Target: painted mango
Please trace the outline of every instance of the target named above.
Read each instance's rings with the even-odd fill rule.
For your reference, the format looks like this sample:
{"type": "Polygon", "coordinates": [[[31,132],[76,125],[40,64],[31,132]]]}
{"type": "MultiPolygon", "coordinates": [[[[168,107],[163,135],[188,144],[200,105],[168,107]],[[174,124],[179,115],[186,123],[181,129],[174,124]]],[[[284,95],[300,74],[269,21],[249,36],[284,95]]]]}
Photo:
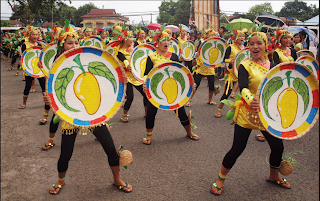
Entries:
{"type": "Polygon", "coordinates": [[[190,54],[191,50],[190,51],[190,47],[186,47],[185,52],[186,58],[188,58],[190,54]]]}
{"type": "Polygon", "coordinates": [[[147,57],[145,58],[143,58],[140,63],[140,67],[141,77],[144,77],[144,73],[146,68],[146,65],[147,57]]]}
{"type": "Polygon", "coordinates": [[[219,50],[216,48],[211,48],[209,51],[209,59],[210,63],[214,63],[217,59],[219,55],[219,50]]]}
{"type": "Polygon", "coordinates": [[[91,115],[96,113],[98,110],[100,106],[101,102],[101,97],[100,88],[98,82],[96,78],[93,74],[89,72],[84,72],[86,73],[81,73],[76,79],[74,85],[74,91],[77,98],[82,102],[85,107],[86,111],[91,115]]]}
{"type": "Polygon", "coordinates": [[[31,62],[31,63],[33,70],[33,74],[38,74],[40,72],[40,68],[38,66],[39,58],[38,57],[34,57],[31,62]]]}
{"type": "Polygon", "coordinates": [[[166,97],[169,104],[173,103],[176,100],[178,92],[178,86],[176,81],[174,81],[176,80],[172,78],[168,78],[163,82],[162,86],[162,90],[166,97]]]}
{"type": "Polygon", "coordinates": [[[295,90],[294,89],[289,87],[289,88],[284,89],[280,94],[278,98],[277,105],[278,110],[281,118],[281,124],[283,128],[287,128],[291,126],[294,121],[295,120],[298,107],[298,96],[295,90]]]}

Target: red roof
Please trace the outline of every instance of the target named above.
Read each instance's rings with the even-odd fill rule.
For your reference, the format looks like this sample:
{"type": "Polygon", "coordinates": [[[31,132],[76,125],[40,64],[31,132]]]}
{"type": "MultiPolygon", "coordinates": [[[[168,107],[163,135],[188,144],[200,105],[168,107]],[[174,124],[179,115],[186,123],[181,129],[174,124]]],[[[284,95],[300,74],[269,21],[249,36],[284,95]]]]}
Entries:
{"type": "Polygon", "coordinates": [[[87,14],[80,17],[83,18],[88,18],[105,17],[119,17],[124,20],[129,20],[129,18],[124,17],[118,14],[116,14],[115,9],[91,9],[91,11],[87,14]]]}
{"type": "MultiPolygon", "coordinates": [[[[48,26],[52,26],[52,22],[46,22],[42,24],[41,27],[44,28],[48,28],[48,26]]],[[[62,25],[58,24],[56,26],[56,23],[54,21],[53,26],[62,27],[64,27],[62,25]]]]}

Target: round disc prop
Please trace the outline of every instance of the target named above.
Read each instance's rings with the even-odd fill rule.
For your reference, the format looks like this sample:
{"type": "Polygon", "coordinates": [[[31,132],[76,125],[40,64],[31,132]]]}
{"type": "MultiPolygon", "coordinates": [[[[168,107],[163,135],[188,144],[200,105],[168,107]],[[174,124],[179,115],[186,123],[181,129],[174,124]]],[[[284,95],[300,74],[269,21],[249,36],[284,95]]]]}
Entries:
{"type": "Polygon", "coordinates": [[[91,37],[87,37],[83,39],[81,46],[94,46],[98,48],[104,49],[105,48],[105,44],[102,40],[101,38],[93,36],[89,36],[91,37]]]}
{"type": "Polygon", "coordinates": [[[111,55],[115,57],[116,51],[115,52],[114,47],[118,45],[120,43],[118,41],[114,41],[112,42],[107,44],[104,49],[111,54],[111,55]]]}
{"type": "Polygon", "coordinates": [[[134,50],[132,52],[130,60],[130,65],[132,69],[132,73],[136,79],[143,83],[144,81],[144,79],[143,79],[146,66],[147,57],[152,53],[156,51],[156,50],[154,47],[154,46],[147,44],[142,44],[137,46],[136,46],[134,50]]]}
{"type": "Polygon", "coordinates": [[[298,58],[302,56],[310,56],[314,58],[314,54],[309,50],[308,50],[304,49],[306,50],[301,50],[296,52],[298,58]]]}
{"type": "Polygon", "coordinates": [[[227,45],[224,40],[218,37],[214,38],[210,38],[205,40],[202,44],[199,49],[199,58],[200,60],[205,66],[210,67],[218,67],[220,66],[225,62],[223,61],[225,52],[227,45]]]}
{"type": "Polygon", "coordinates": [[[29,76],[37,78],[43,77],[45,76],[42,72],[38,66],[39,58],[42,48],[38,46],[34,46],[27,49],[23,52],[21,60],[23,69],[29,76]]]}
{"type": "Polygon", "coordinates": [[[190,41],[185,41],[182,45],[181,52],[182,52],[181,54],[182,58],[186,61],[190,61],[195,57],[196,49],[196,44],[195,46],[194,42],[190,41]]]}
{"type": "Polygon", "coordinates": [[[166,62],[155,67],[150,71],[147,77],[146,84],[147,89],[146,91],[146,95],[150,102],[156,107],[163,110],[174,110],[178,109],[184,105],[189,99],[191,95],[193,87],[194,81],[192,76],[188,68],[177,62],[166,62]]]}
{"type": "Polygon", "coordinates": [[[40,54],[40,58],[39,60],[40,64],[40,68],[43,73],[44,74],[48,77],[49,76],[49,72],[51,68],[54,61],[54,59],[57,53],[57,43],[52,43],[43,48],[40,54]]]}
{"type": "Polygon", "coordinates": [[[170,51],[176,54],[177,54],[178,58],[180,58],[181,54],[181,48],[178,41],[176,39],[172,38],[171,39],[171,43],[169,48],[169,52],[170,51]]]}
{"type": "Polygon", "coordinates": [[[251,54],[250,53],[249,48],[246,48],[242,50],[238,52],[238,53],[235,58],[235,61],[233,67],[234,73],[237,78],[238,76],[238,72],[239,66],[241,62],[248,58],[251,58],[251,54]]]}
{"type": "Polygon", "coordinates": [[[66,52],[58,57],[50,71],[49,78],[47,82],[47,92],[51,99],[51,106],[56,115],[61,119],[75,126],[88,127],[93,127],[101,124],[107,121],[113,117],[119,109],[124,97],[126,85],[123,81],[124,72],[113,56],[101,49],[93,47],[80,47],[66,52]]]}
{"type": "Polygon", "coordinates": [[[315,74],[316,74],[316,75],[319,81],[319,63],[313,58],[315,57],[307,56],[303,56],[301,57],[300,57],[295,61],[302,64],[306,66],[315,74]]]}
{"type": "Polygon", "coordinates": [[[316,77],[307,67],[296,62],[286,62],[278,65],[269,71],[261,82],[256,96],[259,97],[260,106],[259,113],[260,120],[267,131],[274,136],[281,139],[291,140],[299,138],[308,132],[313,127],[317,120],[319,115],[319,84],[316,77]]]}

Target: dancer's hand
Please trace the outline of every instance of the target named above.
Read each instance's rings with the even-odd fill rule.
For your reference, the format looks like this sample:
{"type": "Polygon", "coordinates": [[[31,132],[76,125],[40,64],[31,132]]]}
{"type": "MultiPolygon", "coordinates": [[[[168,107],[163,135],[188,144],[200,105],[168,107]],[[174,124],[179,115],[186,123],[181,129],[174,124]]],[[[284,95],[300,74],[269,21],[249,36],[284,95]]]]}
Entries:
{"type": "Polygon", "coordinates": [[[250,103],[250,105],[254,112],[258,113],[259,111],[259,100],[258,100],[255,98],[253,98],[250,103]]]}
{"type": "Polygon", "coordinates": [[[51,98],[48,96],[46,92],[43,92],[43,99],[46,105],[50,105],[51,103],[51,98]]]}
{"type": "Polygon", "coordinates": [[[130,65],[128,65],[126,69],[130,72],[132,72],[132,69],[130,65]]]}
{"type": "Polygon", "coordinates": [[[147,87],[145,81],[143,84],[143,89],[144,93],[146,93],[147,87]]]}

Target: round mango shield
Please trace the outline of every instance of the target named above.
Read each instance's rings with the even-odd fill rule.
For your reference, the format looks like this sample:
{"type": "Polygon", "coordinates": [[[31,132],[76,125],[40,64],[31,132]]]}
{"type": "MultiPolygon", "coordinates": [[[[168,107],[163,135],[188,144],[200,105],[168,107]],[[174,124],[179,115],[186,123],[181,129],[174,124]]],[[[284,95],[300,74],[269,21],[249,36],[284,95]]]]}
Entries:
{"type": "Polygon", "coordinates": [[[260,102],[259,115],[262,124],[267,131],[274,136],[281,139],[291,140],[299,138],[308,132],[313,127],[317,120],[319,115],[319,84],[315,75],[305,66],[296,62],[286,62],[279,64],[268,72],[264,78],[260,83],[257,93],[260,102]]]}
{"type": "Polygon", "coordinates": [[[132,69],[132,73],[137,80],[143,83],[144,81],[143,77],[145,72],[146,66],[147,57],[152,53],[156,51],[156,50],[153,45],[147,44],[143,44],[136,46],[134,50],[132,52],[130,59],[130,65],[132,69]]]}
{"type": "Polygon", "coordinates": [[[182,58],[186,61],[190,61],[195,57],[196,49],[196,44],[195,46],[194,42],[190,41],[186,41],[182,44],[181,51],[182,53],[181,54],[182,58]]]}
{"type": "Polygon", "coordinates": [[[309,56],[314,57],[314,54],[309,50],[304,49],[306,50],[301,50],[297,52],[296,53],[298,58],[302,56],[309,56]]]}
{"type": "Polygon", "coordinates": [[[192,76],[188,68],[177,62],[167,62],[159,65],[153,68],[149,73],[147,77],[146,84],[147,89],[146,91],[146,95],[150,102],[156,107],[163,110],[174,110],[178,109],[184,105],[189,99],[191,95],[193,88],[194,81],[192,76]]]}
{"type": "Polygon", "coordinates": [[[172,38],[171,39],[171,43],[169,49],[169,51],[174,53],[177,54],[178,58],[181,56],[181,48],[178,41],[176,39],[172,38]]]}
{"type": "Polygon", "coordinates": [[[26,73],[30,76],[37,78],[43,77],[45,76],[38,66],[39,58],[42,48],[38,46],[34,46],[29,48],[24,51],[21,58],[22,66],[23,69],[25,73],[26,73]]]}
{"type": "Polygon", "coordinates": [[[113,117],[119,109],[123,101],[126,88],[123,78],[125,74],[119,64],[113,56],[101,49],[94,47],[80,47],[75,49],[70,50],[59,56],[52,66],[47,83],[47,92],[51,99],[51,107],[56,115],[60,118],[74,126],[89,127],[93,127],[101,124],[107,121],[113,117]]]}
{"type": "Polygon", "coordinates": [[[227,46],[227,45],[224,40],[218,37],[213,37],[215,38],[209,38],[204,41],[201,45],[198,52],[199,52],[199,58],[200,60],[205,66],[210,67],[217,67],[221,66],[224,62],[224,57],[227,46]]]}
{"type": "Polygon", "coordinates": [[[102,42],[102,39],[98,37],[92,36],[84,38],[81,44],[81,46],[93,46],[98,48],[103,49],[105,48],[105,44],[103,40],[102,42]]]}
{"type": "Polygon", "coordinates": [[[114,41],[109,43],[104,47],[106,48],[103,48],[113,56],[115,57],[116,51],[115,52],[114,47],[118,46],[119,44],[119,42],[118,41],[114,41]]]}
{"type": "Polygon", "coordinates": [[[57,53],[57,43],[52,43],[43,48],[40,54],[40,58],[39,60],[40,64],[40,68],[43,73],[48,77],[49,76],[49,72],[51,68],[54,61],[54,59],[57,53]]]}
{"type": "Polygon", "coordinates": [[[306,66],[315,74],[316,74],[316,75],[319,81],[319,63],[313,58],[315,57],[307,56],[303,56],[301,57],[300,57],[295,61],[302,64],[306,66]]]}
{"type": "Polygon", "coordinates": [[[241,49],[243,50],[239,51],[235,58],[235,63],[234,61],[233,70],[235,71],[233,71],[235,76],[238,77],[238,69],[241,62],[248,58],[251,58],[251,54],[250,53],[249,48],[244,48],[246,49],[241,49]]]}

